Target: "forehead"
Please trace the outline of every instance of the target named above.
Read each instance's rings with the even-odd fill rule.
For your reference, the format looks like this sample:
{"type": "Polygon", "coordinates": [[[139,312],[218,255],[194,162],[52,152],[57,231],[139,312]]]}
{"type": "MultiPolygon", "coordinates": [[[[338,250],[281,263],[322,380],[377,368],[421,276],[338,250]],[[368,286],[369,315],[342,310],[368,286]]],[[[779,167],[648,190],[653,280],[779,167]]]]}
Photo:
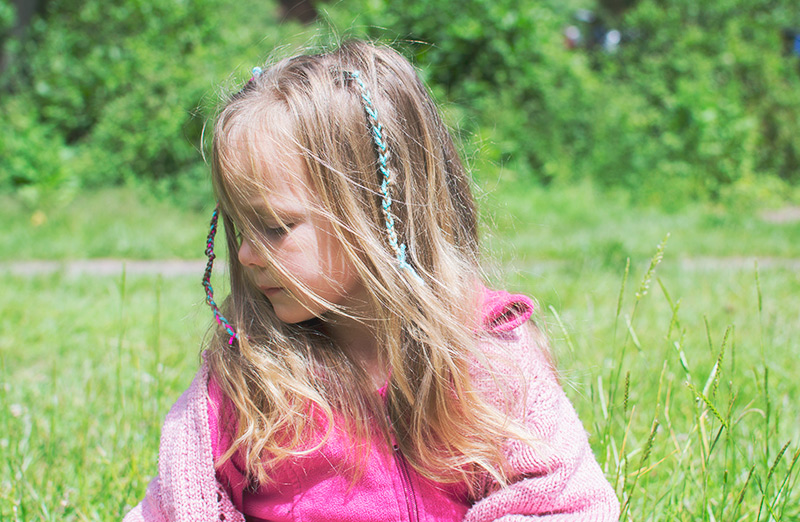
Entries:
{"type": "Polygon", "coordinates": [[[293,133],[294,125],[286,110],[272,110],[260,114],[243,115],[229,122],[219,140],[217,155],[219,181],[233,206],[280,214],[295,214],[309,209],[315,200],[310,177],[303,152],[293,133]]]}

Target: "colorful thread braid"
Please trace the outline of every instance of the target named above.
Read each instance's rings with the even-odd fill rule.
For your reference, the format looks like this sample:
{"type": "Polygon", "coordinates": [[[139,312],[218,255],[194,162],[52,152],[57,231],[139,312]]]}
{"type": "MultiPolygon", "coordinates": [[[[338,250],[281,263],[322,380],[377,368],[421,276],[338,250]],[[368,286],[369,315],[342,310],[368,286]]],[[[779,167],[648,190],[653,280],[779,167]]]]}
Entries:
{"type": "Polygon", "coordinates": [[[217,230],[219,211],[219,205],[217,205],[212,215],[205,253],[208,259],[202,283],[206,292],[206,301],[212,309],[216,321],[227,331],[230,336],[228,342],[231,346],[238,336],[233,327],[221,313],[214,299],[213,289],[210,280],[215,257],[214,248],[214,240],[217,230]]]}
{"type": "Polygon", "coordinates": [[[391,210],[392,199],[390,191],[390,186],[393,178],[392,173],[388,165],[389,155],[388,146],[383,134],[383,128],[378,118],[378,113],[372,101],[369,89],[361,78],[360,70],[355,70],[348,73],[358,85],[361,92],[361,97],[370,127],[370,131],[378,156],[378,169],[382,176],[380,188],[382,195],[382,210],[384,215],[387,234],[389,244],[395,254],[399,267],[406,270],[416,278],[420,283],[424,282],[413,266],[409,264],[406,258],[407,247],[404,243],[400,243],[395,229],[395,220],[391,210]]]}
{"type": "MultiPolygon", "coordinates": [[[[219,207],[218,203],[212,215],[205,253],[208,259],[202,283],[205,289],[206,295],[206,301],[211,308],[215,319],[227,332],[230,336],[227,344],[232,345],[235,339],[238,339],[238,335],[233,327],[221,313],[214,299],[214,295],[212,286],[210,282],[213,265],[216,256],[214,252],[214,241],[217,230],[219,213],[219,207]]],[[[261,75],[264,71],[259,67],[252,68],[252,75],[247,84],[253,81],[261,75]]]]}

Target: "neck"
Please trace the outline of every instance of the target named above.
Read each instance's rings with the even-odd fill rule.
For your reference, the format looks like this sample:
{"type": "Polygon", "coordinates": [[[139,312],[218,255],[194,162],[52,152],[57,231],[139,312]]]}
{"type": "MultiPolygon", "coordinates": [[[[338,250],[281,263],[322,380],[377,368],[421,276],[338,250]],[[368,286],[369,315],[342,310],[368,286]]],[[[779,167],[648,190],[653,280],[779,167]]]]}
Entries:
{"type": "Polygon", "coordinates": [[[378,342],[374,320],[358,320],[351,317],[337,315],[326,318],[326,328],[335,345],[348,354],[354,362],[362,368],[372,380],[377,389],[384,385],[388,376],[388,369],[379,354],[378,342]]]}

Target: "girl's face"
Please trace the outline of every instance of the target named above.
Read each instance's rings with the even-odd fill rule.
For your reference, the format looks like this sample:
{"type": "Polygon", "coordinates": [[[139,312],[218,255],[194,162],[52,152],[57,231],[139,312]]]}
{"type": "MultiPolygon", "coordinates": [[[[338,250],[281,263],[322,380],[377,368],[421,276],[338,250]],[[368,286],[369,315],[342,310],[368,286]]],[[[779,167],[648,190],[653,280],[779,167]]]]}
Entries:
{"type": "Polygon", "coordinates": [[[248,200],[254,214],[248,218],[259,227],[257,240],[243,235],[238,254],[238,258],[250,280],[271,303],[278,318],[285,323],[295,323],[322,316],[329,308],[314,300],[311,295],[332,304],[356,310],[361,309],[366,301],[366,293],[358,274],[340,242],[333,232],[330,220],[323,217],[322,213],[313,211],[318,201],[303,159],[299,152],[286,152],[283,147],[267,146],[271,153],[262,156],[270,159],[262,162],[258,180],[265,189],[248,200]],[[273,258],[269,261],[260,256],[253,241],[261,241],[273,258]],[[297,281],[285,277],[273,266],[273,262],[292,275],[297,281]]]}

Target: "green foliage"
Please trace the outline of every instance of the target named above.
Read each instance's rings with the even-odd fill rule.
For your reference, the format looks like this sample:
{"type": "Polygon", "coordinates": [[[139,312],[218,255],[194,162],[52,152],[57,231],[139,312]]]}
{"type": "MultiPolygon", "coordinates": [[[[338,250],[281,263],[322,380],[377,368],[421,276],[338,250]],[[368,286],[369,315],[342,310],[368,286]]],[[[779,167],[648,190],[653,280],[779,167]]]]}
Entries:
{"type": "MultiPolygon", "coordinates": [[[[624,506],[627,521],[796,521],[800,515],[800,485],[798,345],[800,290],[796,264],[800,251],[800,223],[763,224],[752,216],[729,216],[692,205],[680,214],[632,208],[623,199],[592,192],[585,183],[571,188],[527,186],[515,183],[484,199],[485,219],[497,222],[496,243],[515,246],[519,254],[502,257],[502,286],[538,297],[541,323],[549,326],[561,381],[588,432],[596,457],[624,506]],[[758,273],[743,255],[760,257],[758,273]],[[703,265],[702,257],[714,254],[728,256],[703,265]],[[673,232],[665,249],[657,246],[668,230],[673,232]]],[[[73,273],[68,269],[30,275],[17,275],[0,267],[0,284],[14,293],[0,302],[0,484],[0,520],[45,521],[119,520],[124,512],[141,500],[156,470],[159,435],[165,413],[189,383],[197,367],[204,331],[213,323],[200,286],[203,263],[199,258],[195,274],[179,275],[73,273]]],[[[0,216],[12,229],[4,255],[55,260],[79,256],[201,256],[207,216],[143,199],[129,188],[78,194],[66,211],[33,220],[6,198],[0,200],[0,216]]],[[[220,297],[226,292],[221,270],[213,280],[220,297]]]]}
{"type": "Polygon", "coordinates": [[[3,188],[14,187],[21,189],[24,196],[36,198],[38,192],[44,189],[60,186],[65,181],[65,174],[62,162],[67,152],[59,134],[51,126],[42,124],[39,120],[33,105],[22,97],[17,97],[1,105],[0,112],[4,123],[0,128],[0,165],[2,176],[0,184],[3,188]]]}
{"type": "Polygon", "coordinates": [[[0,0],[0,40],[4,39],[9,29],[13,26],[16,14],[14,7],[9,0],[0,0]]]}
{"type": "MultiPolygon", "coordinates": [[[[341,33],[390,41],[415,60],[435,95],[442,101],[470,156],[477,149],[484,177],[503,165],[519,180],[567,184],[582,179],[628,191],[636,201],[679,209],[687,199],[713,199],[736,209],[749,209],[790,199],[800,183],[800,59],[782,50],[780,30],[800,26],[800,18],[791,0],[722,0],[715,2],[651,0],[594,3],[590,0],[555,1],[463,0],[453,10],[431,0],[357,0],[320,6],[327,16],[310,31],[320,40],[336,41],[341,33]],[[564,31],[578,6],[604,13],[606,26],[621,29],[624,39],[616,52],[564,46],[564,31]]],[[[109,185],[143,181],[160,194],[184,193],[184,201],[196,206],[207,199],[206,169],[199,154],[204,126],[218,100],[216,87],[236,69],[243,73],[272,50],[294,40],[308,39],[297,26],[277,24],[276,6],[251,0],[230,4],[222,0],[114,2],[51,0],[21,41],[9,40],[3,44],[10,64],[0,83],[0,116],[9,123],[0,130],[0,191],[21,191],[31,200],[52,187],[109,185]]],[[[0,3],[0,33],[12,23],[13,7],[5,0],[0,3]]]]}
{"type": "Polygon", "coordinates": [[[582,66],[565,53],[560,35],[564,20],[545,2],[469,0],[459,3],[458,10],[442,9],[440,3],[427,0],[410,0],[397,2],[366,2],[367,8],[358,11],[358,23],[364,25],[370,36],[392,41],[398,38],[425,70],[426,79],[434,90],[443,90],[450,99],[465,106],[468,110],[464,129],[488,140],[482,143],[489,158],[499,162],[514,161],[517,168],[544,181],[566,174],[564,161],[552,161],[554,151],[568,141],[579,140],[583,131],[580,121],[568,121],[576,112],[561,109],[575,106],[575,97],[584,97],[576,85],[564,89],[564,82],[574,83],[580,78],[582,66]],[[562,125],[552,125],[548,118],[554,113],[562,113],[562,125]]]}
{"type": "Polygon", "coordinates": [[[442,88],[450,99],[467,107],[465,129],[474,135],[487,159],[508,166],[522,177],[531,177],[545,183],[587,177],[602,185],[626,187],[640,200],[673,206],[689,198],[741,201],[747,190],[757,184],[765,187],[750,198],[757,204],[787,195],[787,185],[800,183],[800,60],[781,51],[780,30],[800,21],[791,1],[739,0],[706,3],[687,0],[641,0],[631,10],[607,9],[606,25],[621,29],[626,37],[617,52],[565,48],[562,35],[565,27],[575,22],[560,3],[468,0],[452,11],[431,0],[370,0],[355,8],[351,15],[373,38],[404,41],[426,73],[435,92],[442,88]]]}
{"type": "Polygon", "coordinates": [[[783,55],[780,46],[780,31],[788,21],[789,4],[749,0],[703,3],[674,0],[667,3],[645,0],[625,16],[622,24],[637,30],[639,37],[614,56],[604,56],[599,62],[600,72],[610,77],[621,91],[619,97],[631,101],[621,105],[619,129],[630,130],[619,137],[629,154],[621,158],[622,163],[606,170],[629,185],[654,183],[653,191],[664,188],[662,178],[685,185],[692,195],[720,198],[739,184],[752,185],[755,178],[782,180],[796,185],[800,179],[800,71],[797,57],[783,55]]]}
{"type": "Polygon", "coordinates": [[[104,2],[96,1],[50,0],[42,17],[35,17],[24,39],[13,47],[11,66],[2,84],[4,95],[0,110],[11,126],[3,126],[0,188],[7,190],[69,178],[85,186],[106,186],[137,180],[169,187],[183,176],[197,181],[205,171],[199,151],[204,125],[217,102],[216,91],[221,80],[242,63],[256,63],[263,48],[254,49],[255,44],[267,34],[264,49],[276,45],[282,34],[276,27],[274,4],[258,2],[230,3],[221,0],[104,2]]]}

